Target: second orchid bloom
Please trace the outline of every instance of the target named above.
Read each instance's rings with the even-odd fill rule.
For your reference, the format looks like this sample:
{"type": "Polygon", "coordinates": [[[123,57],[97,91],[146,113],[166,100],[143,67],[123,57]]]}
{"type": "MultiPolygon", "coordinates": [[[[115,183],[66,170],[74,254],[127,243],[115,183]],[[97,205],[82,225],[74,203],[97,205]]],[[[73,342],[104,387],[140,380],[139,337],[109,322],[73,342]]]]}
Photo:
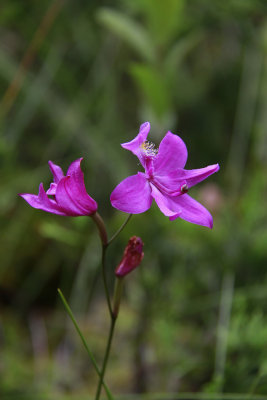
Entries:
{"type": "Polygon", "coordinates": [[[147,122],[141,125],[139,133],[132,141],[122,144],[122,147],[130,151],[137,156],[145,171],[129,177],[122,181],[114,190],[111,195],[110,199],[113,206],[121,211],[133,214],[138,214],[147,211],[151,206],[153,199],[155,200],[162,213],[173,220],[179,217],[190,222],[212,228],[213,224],[212,216],[207,209],[187,194],[188,190],[193,186],[200,182],[219,170],[219,165],[215,164],[199,169],[188,170],[184,169],[188,156],[186,145],[180,137],[169,132],[165,135],[160,144],[158,149],[151,143],[147,141],[147,137],[150,130],[150,124],[147,122]]]}
{"type": "Polygon", "coordinates": [[[82,158],[79,158],[69,166],[66,176],[64,174],[61,168],[49,160],[49,166],[53,175],[54,181],[50,184],[50,188],[45,192],[42,182],[39,187],[39,191],[38,195],[24,193],[19,195],[26,200],[32,207],[38,209],[55,214],[66,216],[86,216],[94,214],[97,210],[97,203],[87,192],[84,183],[84,176],[80,166],[82,158]]]}

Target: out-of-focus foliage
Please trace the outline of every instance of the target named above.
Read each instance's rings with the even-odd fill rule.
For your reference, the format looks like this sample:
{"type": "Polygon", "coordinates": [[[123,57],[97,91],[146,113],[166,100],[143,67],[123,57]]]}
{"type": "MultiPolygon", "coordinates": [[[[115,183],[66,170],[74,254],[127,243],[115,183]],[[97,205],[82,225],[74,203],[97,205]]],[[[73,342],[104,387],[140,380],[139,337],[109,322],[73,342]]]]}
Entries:
{"type": "Polygon", "coordinates": [[[120,180],[140,169],[133,157],[118,145],[133,138],[142,122],[149,120],[152,125],[150,139],[157,144],[168,129],[180,134],[189,148],[188,169],[220,162],[221,171],[192,191],[192,195],[209,208],[215,218],[213,231],[178,220],[170,223],[154,205],[146,214],[134,216],[108,254],[109,280],[111,289],[115,269],[130,235],[141,236],[145,244],[145,256],[141,267],[127,278],[107,379],[115,394],[149,392],[168,399],[168,393],[178,393],[171,398],[183,398],[182,392],[195,392],[222,400],[225,392],[249,394],[251,400],[255,394],[267,395],[267,347],[267,268],[267,181],[267,4],[265,0],[187,0],[45,1],[2,0],[0,18],[0,116],[1,120],[0,151],[0,222],[1,226],[0,265],[0,347],[0,398],[50,399],[82,397],[95,392],[96,376],[57,296],[57,286],[66,295],[97,358],[101,362],[105,343],[108,319],[99,272],[99,242],[91,218],[62,218],[32,209],[16,194],[20,192],[37,192],[40,181],[47,187],[52,178],[47,163],[50,159],[66,168],[73,159],[84,156],[83,166],[88,193],[96,199],[111,235],[121,224],[126,216],[111,208],[108,195],[120,180]]]}

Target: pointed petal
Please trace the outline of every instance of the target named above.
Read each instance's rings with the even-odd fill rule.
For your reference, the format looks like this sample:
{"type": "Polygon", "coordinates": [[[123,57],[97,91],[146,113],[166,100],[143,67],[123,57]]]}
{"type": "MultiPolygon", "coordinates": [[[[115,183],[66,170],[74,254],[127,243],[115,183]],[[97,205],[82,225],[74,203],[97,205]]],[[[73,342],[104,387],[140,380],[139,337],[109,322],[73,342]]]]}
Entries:
{"type": "Polygon", "coordinates": [[[83,157],[80,158],[71,163],[67,171],[66,176],[74,174],[80,177],[78,178],[83,181],[84,179],[83,173],[81,169],[81,162],[83,161],[83,157]]]}
{"type": "Polygon", "coordinates": [[[47,195],[51,195],[55,196],[57,185],[56,183],[52,183],[51,182],[50,187],[46,192],[47,195]]]}
{"type": "Polygon", "coordinates": [[[130,176],[124,180],[115,188],[111,194],[110,199],[111,203],[113,207],[118,209],[121,211],[134,214],[138,214],[147,211],[151,206],[152,201],[150,184],[143,173],[139,173],[136,175],[130,176]]]}
{"type": "Polygon", "coordinates": [[[142,151],[140,146],[146,141],[148,134],[150,130],[150,123],[148,122],[144,122],[140,127],[139,133],[138,134],[132,141],[125,143],[121,144],[122,147],[130,151],[139,158],[140,162],[144,167],[144,159],[142,151]]]}
{"type": "Polygon", "coordinates": [[[82,177],[80,176],[77,177],[75,174],[62,178],[57,186],[56,193],[56,200],[59,206],[64,210],[67,215],[71,216],[75,216],[90,215],[97,211],[97,203],[87,193],[84,185],[83,178],[81,183],[81,181],[78,180],[82,177]]]}
{"type": "Polygon", "coordinates": [[[186,180],[187,185],[189,188],[193,186],[207,178],[211,175],[216,172],[220,169],[219,164],[215,164],[202,168],[198,169],[186,170],[182,170],[177,171],[177,176],[180,176],[180,179],[186,180]]]}
{"type": "Polygon", "coordinates": [[[26,193],[22,194],[18,194],[29,204],[34,208],[43,210],[44,211],[60,215],[66,215],[64,211],[59,207],[55,201],[56,200],[49,199],[43,187],[43,186],[42,182],[39,187],[39,191],[38,196],[36,195],[26,193]]]}
{"type": "Polygon", "coordinates": [[[160,175],[164,175],[179,168],[183,168],[186,163],[187,159],[187,155],[188,155],[186,146],[182,139],[178,136],[171,133],[172,132],[168,132],[162,140],[160,144],[158,153],[154,161],[154,168],[155,174],[160,175]]]}
{"type": "Polygon", "coordinates": [[[69,180],[67,185],[70,189],[75,203],[85,211],[87,215],[91,214],[97,211],[98,206],[96,202],[87,192],[84,182],[84,175],[81,169],[81,163],[84,158],[79,158],[72,163],[69,167],[67,172],[67,176],[70,176],[71,179],[69,180]]]}
{"type": "Polygon", "coordinates": [[[64,177],[64,174],[61,168],[62,167],[60,167],[52,162],[53,161],[48,161],[49,167],[52,173],[54,178],[54,182],[56,183],[60,182],[58,181],[64,177]]]}
{"type": "MultiPolygon", "coordinates": [[[[184,195],[174,198],[170,198],[170,202],[174,205],[172,206],[180,207],[181,211],[180,218],[192,223],[204,226],[211,228],[213,227],[213,220],[211,215],[207,209],[194,199],[185,193],[184,195]]],[[[170,221],[174,218],[170,217],[170,221]]]]}
{"type": "Polygon", "coordinates": [[[208,177],[219,170],[219,164],[215,164],[205,167],[205,168],[189,170],[180,169],[167,173],[164,175],[154,175],[153,182],[157,188],[167,195],[172,196],[176,196],[181,194],[181,189],[185,184],[189,188],[195,185],[208,177]]]}
{"type": "Polygon", "coordinates": [[[175,209],[176,210],[172,209],[173,204],[170,202],[168,196],[164,196],[155,186],[151,184],[152,192],[152,196],[155,200],[161,212],[165,215],[172,218],[172,220],[178,218],[182,212],[180,208],[176,206],[175,209]]]}

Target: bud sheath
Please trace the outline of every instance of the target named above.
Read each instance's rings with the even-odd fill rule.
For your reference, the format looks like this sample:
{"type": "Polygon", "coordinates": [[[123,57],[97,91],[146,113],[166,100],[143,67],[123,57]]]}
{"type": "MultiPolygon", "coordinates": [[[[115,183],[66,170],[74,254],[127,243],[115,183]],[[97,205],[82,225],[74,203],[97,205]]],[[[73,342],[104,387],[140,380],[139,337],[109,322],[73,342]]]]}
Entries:
{"type": "Polygon", "coordinates": [[[124,251],[123,257],[121,261],[117,267],[115,273],[117,277],[123,277],[129,273],[134,269],[139,266],[142,260],[144,255],[143,250],[143,243],[141,239],[141,238],[134,236],[132,237],[131,237],[124,251]]]}

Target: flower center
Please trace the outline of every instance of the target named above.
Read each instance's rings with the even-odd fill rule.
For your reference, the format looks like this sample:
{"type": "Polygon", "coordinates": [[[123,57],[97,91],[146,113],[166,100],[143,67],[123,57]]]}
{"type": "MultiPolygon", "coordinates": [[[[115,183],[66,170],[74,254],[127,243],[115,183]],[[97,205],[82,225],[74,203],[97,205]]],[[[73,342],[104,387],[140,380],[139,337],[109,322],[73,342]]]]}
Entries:
{"type": "Polygon", "coordinates": [[[148,141],[144,141],[140,146],[141,149],[145,156],[150,157],[152,158],[156,156],[158,152],[158,149],[156,148],[154,143],[148,141]]]}

